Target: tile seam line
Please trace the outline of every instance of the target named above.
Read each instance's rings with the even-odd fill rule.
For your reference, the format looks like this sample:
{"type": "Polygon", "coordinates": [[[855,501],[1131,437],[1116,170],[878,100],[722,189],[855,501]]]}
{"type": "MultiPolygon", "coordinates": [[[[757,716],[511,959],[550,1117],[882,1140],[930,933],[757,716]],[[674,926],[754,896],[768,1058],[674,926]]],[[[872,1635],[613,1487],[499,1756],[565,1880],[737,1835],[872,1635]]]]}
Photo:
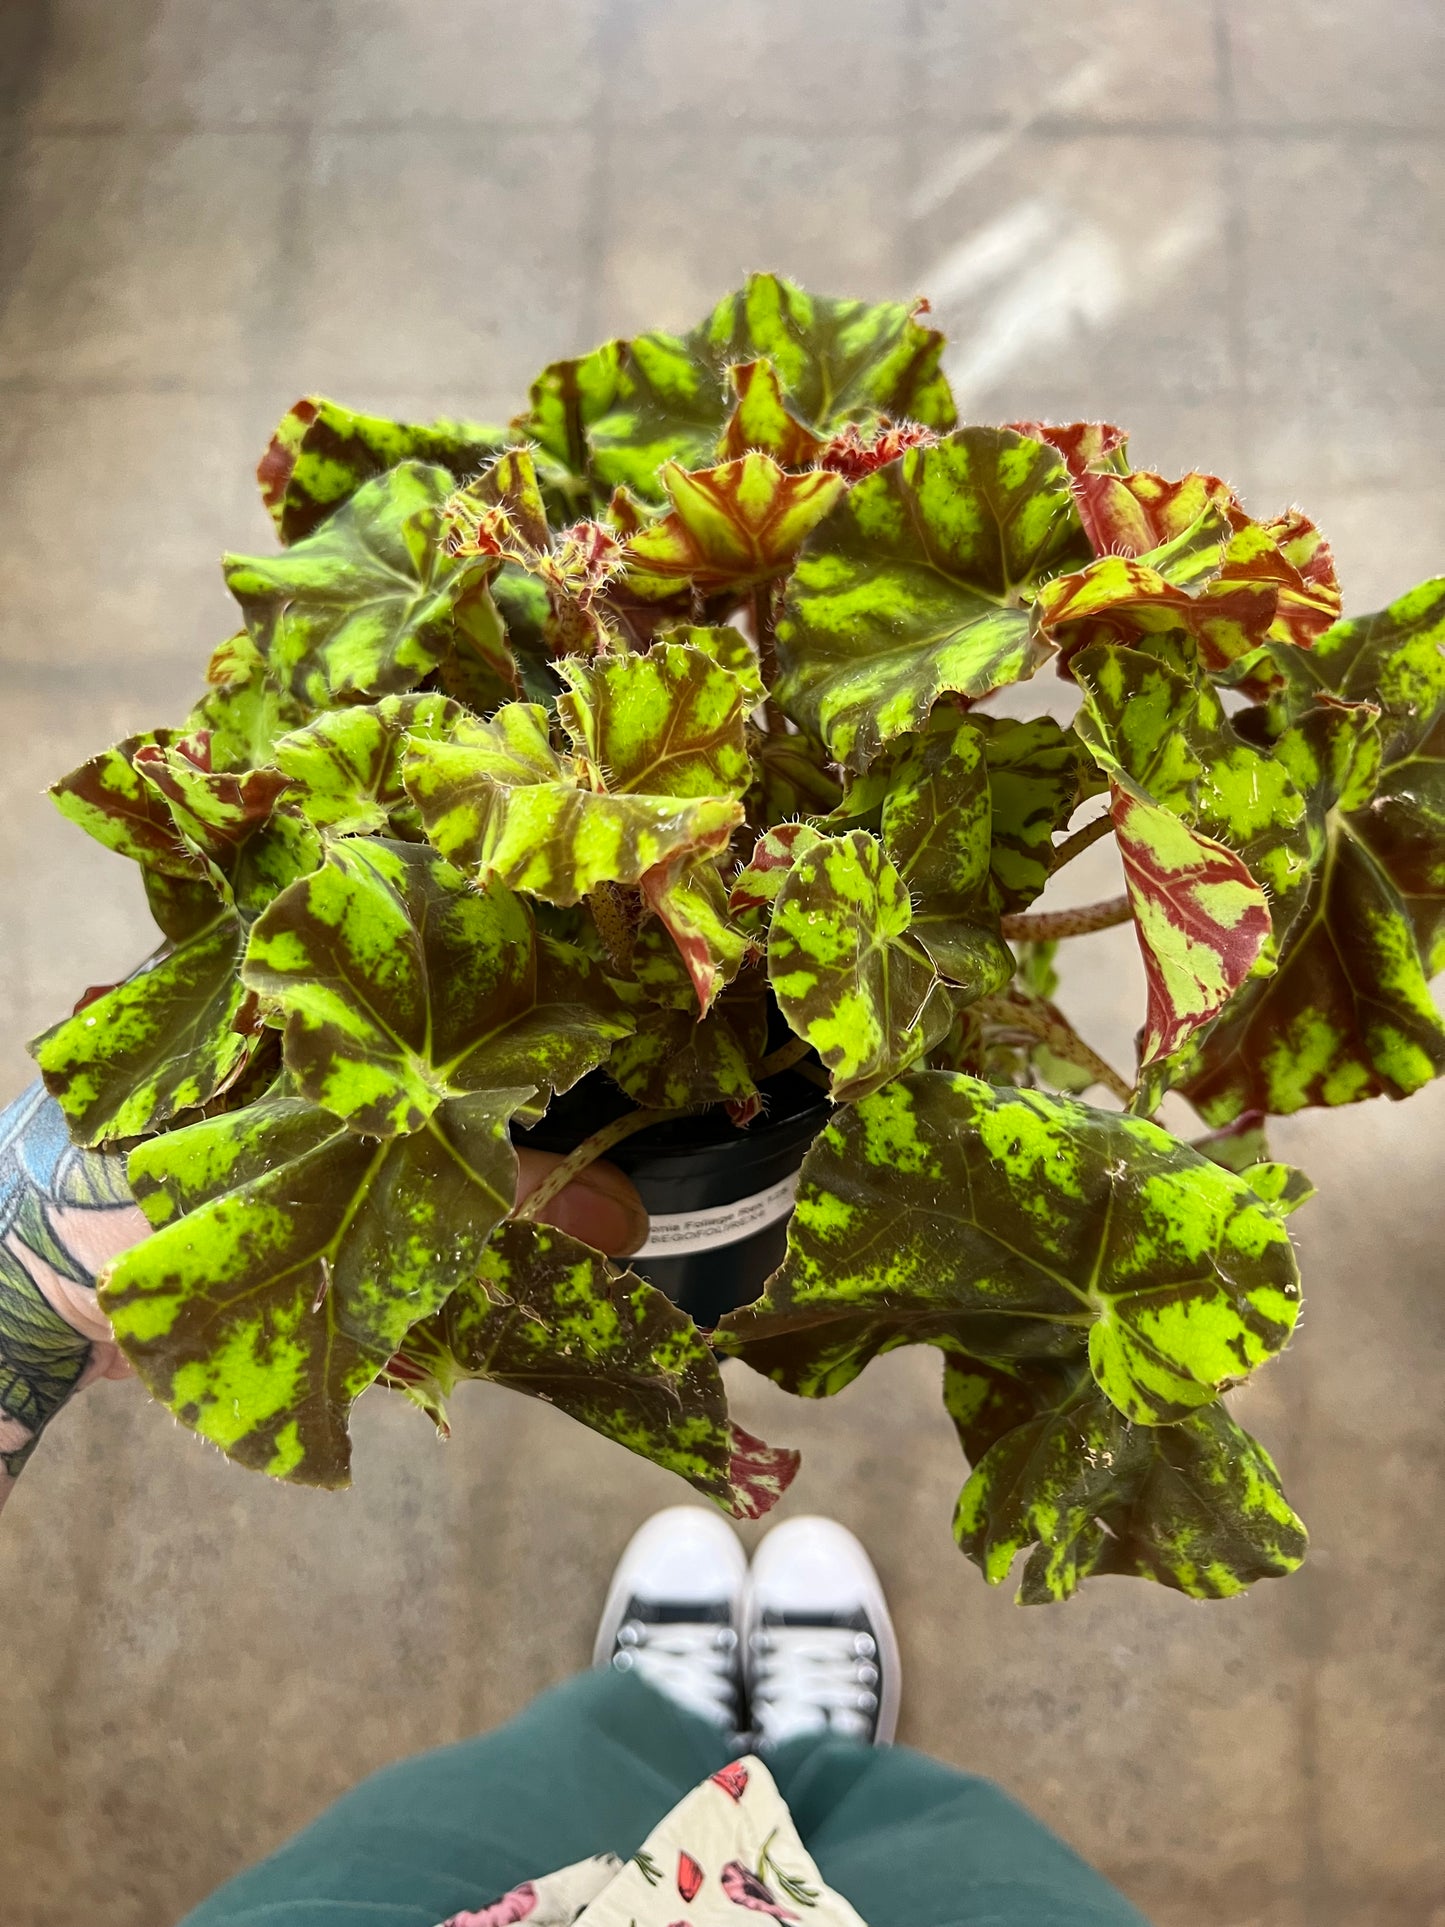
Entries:
{"type": "MultiPolygon", "coordinates": [[[[116,119],[49,121],[10,115],[0,117],[0,127],[8,136],[44,140],[158,139],[189,135],[242,138],[306,132],[320,138],[401,134],[474,135],[501,140],[597,130],[594,118],[506,120],[441,116],[320,122],[301,116],[270,120],[213,120],[184,117],[152,120],[116,119]]],[[[1340,146],[1371,145],[1445,148],[1445,133],[1428,121],[1413,124],[1335,119],[1292,123],[1241,117],[1229,125],[1207,120],[1114,121],[1044,115],[1030,122],[1025,138],[1043,142],[1080,139],[1209,142],[1224,145],[1237,138],[1287,145],[1316,141],[1340,146]]],[[[861,139],[882,141],[890,136],[838,132],[830,121],[798,121],[780,129],[772,120],[678,114],[647,120],[633,115],[627,123],[629,131],[657,135],[728,130],[837,148],[855,148],[861,139]]],[[[971,136],[1009,131],[1012,122],[1002,114],[960,118],[947,129],[949,135],[971,136]]]]}

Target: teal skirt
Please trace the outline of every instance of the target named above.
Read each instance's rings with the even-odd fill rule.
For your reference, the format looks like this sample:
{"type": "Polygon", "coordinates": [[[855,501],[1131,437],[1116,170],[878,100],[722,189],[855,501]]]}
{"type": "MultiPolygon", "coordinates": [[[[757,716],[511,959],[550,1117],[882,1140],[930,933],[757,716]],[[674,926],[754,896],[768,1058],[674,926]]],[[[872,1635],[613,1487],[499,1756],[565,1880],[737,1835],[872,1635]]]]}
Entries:
{"type": "MultiPolygon", "coordinates": [[[[629,1857],[676,1801],[738,1752],[721,1734],[629,1675],[603,1671],[579,1676],[539,1698],[511,1723],[477,1738],[411,1758],[372,1775],[268,1859],[234,1879],[187,1917],[181,1927],[431,1927],[459,1909],[480,1907],[525,1880],[607,1849],[629,1857]]],[[[874,1927],[1145,1927],[1144,1917],[1099,1875],[997,1787],[905,1748],[871,1749],[849,1740],[806,1738],[790,1741],[767,1761],[821,1874],[874,1927]]]]}

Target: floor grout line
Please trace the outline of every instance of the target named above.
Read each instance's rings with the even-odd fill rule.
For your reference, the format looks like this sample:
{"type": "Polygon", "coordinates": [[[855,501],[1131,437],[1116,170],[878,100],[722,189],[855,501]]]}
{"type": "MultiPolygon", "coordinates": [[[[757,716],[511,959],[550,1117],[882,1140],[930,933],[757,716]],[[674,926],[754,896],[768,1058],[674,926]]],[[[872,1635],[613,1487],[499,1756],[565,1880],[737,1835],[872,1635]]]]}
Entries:
{"type": "MultiPolygon", "coordinates": [[[[182,116],[166,118],[39,119],[20,113],[0,113],[0,128],[33,139],[171,138],[198,135],[274,138],[278,133],[305,131],[327,136],[371,137],[392,134],[471,134],[497,141],[579,132],[609,118],[605,100],[588,118],[504,120],[495,117],[435,115],[318,120],[308,116],[234,119],[182,116]]],[[[1085,115],[1046,113],[1029,119],[1028,135],[1041,142],[1088,139],[1227,143],[1239,138],[1283,145],[1319,142],[1339,147],[1388,145],[1445,148],[1445,132],[1436,124],[1403,125],[1365,120],[1324,119],[1291,123],[1241,116],[1227,123],[1208,119],[1098,119],[1085,115]]],[[[891,138],[883,131],[871,136],[839,131],[836,119],[795,121],[781,130],[771,118],[709,114],[705,109],[629,119],[628,131],[639,135],[687,132],[749,131],[841,149],[855,147],[860,140],[891,138]]],[[[1014,121],[1002,114],[968,114],[930,131],[935,140],[1009,131],[1014,121]]]]}

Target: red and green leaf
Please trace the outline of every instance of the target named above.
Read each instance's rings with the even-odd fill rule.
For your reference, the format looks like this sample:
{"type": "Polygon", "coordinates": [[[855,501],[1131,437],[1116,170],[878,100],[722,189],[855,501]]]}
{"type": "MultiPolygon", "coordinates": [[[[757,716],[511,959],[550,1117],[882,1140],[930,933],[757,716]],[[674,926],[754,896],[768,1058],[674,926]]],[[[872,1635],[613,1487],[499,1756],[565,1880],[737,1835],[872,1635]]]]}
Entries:
{"type": "Polygon", "coordinates": [[[790,716],[850,769],[863,770],[882,747],[898,736],[921,728],[941,695],[975,697],[1031,674],[1042,654],[1022,598],[1057,573],[1078,566],[1089,553],[1062,461],[1053,451],[1005,430],[962,429],[929,447],[913,448],[851,489],[807,539],[791,578],[776,640],[780,675],[776,695],[790,716]]]}
{"type": "Polygon", "coordinates": [[[627,544],[624,556],[627,588],[644,600],[664,600],[688,591],[705,598],[726,590],[737,591],[781,573],[790,563],[800,544],[847,490],[842,477],[818,470],[791,474],[765,453],[750,452],[712,468],[687,471],[674,462],[665,465],[660,474],[672,506],[669,514],[640,530],[627,544]]]}
{"type": "Polygon", "coordinates": [[[414,424],[358,413],[319,395],[298,401],[281,421],[256,472],[263,500],[285,545],[303,539],[367,481],[407,461],[440,465],[459,478],[467,477],[505,445],[508,431],[473,423],[441,420],[428,424],[414,424]]]}
{"type": "Polygon", "coordinates": [[[778,895],[768,934],[768,971],[776,1001],[794,1032],[814,1047],[831,1074],[834,1097],[856,1100],[915,1062],[948,1031],[952,1010],[929,956],[913,932],[914,917],[908,889],[879,842],[862,831],[815,842],[794,860],[778,895]]]}
{"type": "Polygon", "coordinates": [[[558,904],[572,904],[602,883],[637,884],[660,864],[682,854],[722,851],[743,814],[733,797],[685,797],[630,793],[615,795],[587,787],[575,761],[551,747],[546,712],[537,705],[509,704],[484,723],[463,718],[447,742],[413,742],[405,763],[405,781],[431,842],[445,856],[484,882],[496,881],[558,904]]]}

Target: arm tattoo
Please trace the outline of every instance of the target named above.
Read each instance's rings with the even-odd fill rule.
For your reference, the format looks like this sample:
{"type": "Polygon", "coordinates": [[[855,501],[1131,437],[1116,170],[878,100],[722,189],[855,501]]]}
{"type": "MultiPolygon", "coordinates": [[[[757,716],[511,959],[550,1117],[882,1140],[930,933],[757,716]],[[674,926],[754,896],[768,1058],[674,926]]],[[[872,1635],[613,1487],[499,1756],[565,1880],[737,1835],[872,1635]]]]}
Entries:
{"type": "Polygon", "coordinates": [[[92,1355],[93,1341],[67,1321],[53,1301],[57,1289],[94,1287],[96,1263],[86,1252],[96,1241],[77,1235],[91,1213],[135,1212],[122,1157],[83,1150],[73,1145],[61,1110],[37,1082],[0,1115],[0,1465],[13,1478],[26,1462],[43,1428],[76,1387],[92,1355]]]}

